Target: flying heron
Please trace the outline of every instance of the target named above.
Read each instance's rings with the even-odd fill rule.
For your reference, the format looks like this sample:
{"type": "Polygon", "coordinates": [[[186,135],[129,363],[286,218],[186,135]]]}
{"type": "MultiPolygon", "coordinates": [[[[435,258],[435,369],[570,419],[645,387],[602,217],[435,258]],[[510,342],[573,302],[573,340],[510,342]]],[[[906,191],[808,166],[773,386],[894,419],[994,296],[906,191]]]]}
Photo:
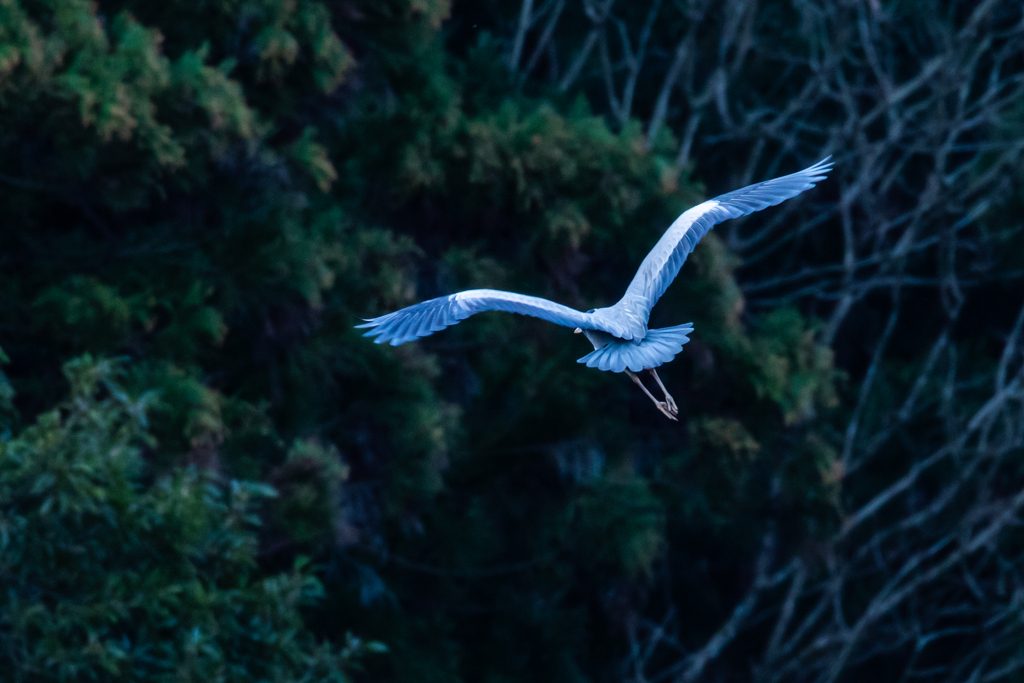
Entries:
{"type": "Polygon", "coordinates": [[[621,300],[612,306],[582,312],[545,299],[516,293],[485,289],[470,290],[425,301],[367,321],[358,328],[372,328],[363,336],[376,337],[375,343],[389,342],[393,347],[434,333],[483,311],[497,310],[532,316],[571,328],[587,337],[595,349],[577,361],[604,371],[625,372],[669,419],[677,420],[678,407],[654,369],[672,360],[689,340],[692,323],[658,329],[648,329],[649,315],[701,238],[716,224],[776,205],[813,187],[833,168],[830,156],[802,171],[745,187],[704,202],[682,213],[668,229],[643,261],[621,300]],[[650,372],[664,396],[661,402],[646,388],[636,373],[644,371],[650,372]]]}

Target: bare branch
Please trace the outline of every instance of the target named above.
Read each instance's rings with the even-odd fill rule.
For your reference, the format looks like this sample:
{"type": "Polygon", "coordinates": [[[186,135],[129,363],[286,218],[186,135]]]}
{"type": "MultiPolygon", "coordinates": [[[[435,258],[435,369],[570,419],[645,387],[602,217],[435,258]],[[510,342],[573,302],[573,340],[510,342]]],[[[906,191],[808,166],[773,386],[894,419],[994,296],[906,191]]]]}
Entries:
{"type": "Polygon", "coordinates": [[[515,37],[512,44],[512,49],[509,58],[509,68],[513,70],[518,68],[526,35],[531,23],[532,17],[533,0],[523,0],[521,7],[518,25],[515,37]]]}

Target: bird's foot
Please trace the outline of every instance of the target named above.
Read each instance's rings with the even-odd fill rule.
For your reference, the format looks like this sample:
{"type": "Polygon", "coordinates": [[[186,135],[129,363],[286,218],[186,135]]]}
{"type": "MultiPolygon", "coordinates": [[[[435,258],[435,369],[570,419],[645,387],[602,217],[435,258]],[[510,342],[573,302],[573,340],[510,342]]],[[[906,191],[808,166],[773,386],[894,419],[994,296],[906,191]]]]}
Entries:
{"type": "Polygon", "coordinates": [[[678,411],[675,407],[674,402],[671,406],[666,402],[657,402],[656,400],[655,404],[658,409],[668,418],[673,421],[678,421],[676,415],[678,411]]]}
{"type": "Polygon", "coordinates": [[[669,393],[658,375],[656,369],[650,368],[649,372],[656,381],[664,396],[666,406],[673,416],[678,414],[678,408],[673,398],[669,393]]]}
{"type": "MultiPolygon", "coordinates": [[[[667,401],[658,401],[647,389],[636,374],[627,368],[626,373],[652,401],[663,414],[671,420],[678,421],[676,417],[678,410],[670,396],[665,392],[667,401]]],[[[657,374],[652,372],[657,379],[657,374]]],[[[661,390],[665,391],[663,385],[661,390]]],[[[658,382],[661,383],[659,378],[658,382]]]]}

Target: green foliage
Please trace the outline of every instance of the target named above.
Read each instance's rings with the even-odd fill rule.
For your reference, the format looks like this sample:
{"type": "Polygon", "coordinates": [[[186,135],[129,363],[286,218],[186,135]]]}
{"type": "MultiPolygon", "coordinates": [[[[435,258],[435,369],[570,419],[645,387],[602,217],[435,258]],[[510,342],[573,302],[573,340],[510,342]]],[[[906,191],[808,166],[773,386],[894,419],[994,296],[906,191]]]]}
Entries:
{"type": "Polygon", "coordinates": [[[48,333],[72,346],[100,349],[116,348],[128,331],[131,320],[131,304],[117,294],[116,290],[91,277],[83,276],[72,276],[64,286],[54,286],[46,289],[35,299],[36,316],[47,328],[48,333]]]}
{"type": "Polygon", "coordinates": [[[278,501],[273,519],[284,527],[285,533],[298,544],[305,546],[329,541],[339,522],[341,484],[348,476],[348,468],[342,464],[338,450],[334,446],[326,447],[313,441],[297,441],[289,451],[286,462],[271,474],[275,486],[282,494],[278,501]]]}
{"type": "Polygon", "coordinates": [[[577,499],[578,534],[584,545],[584,554],[593,557],[596,561],[610,563],[614,569],[631,577],[650,573],[655,562],[658,558],[664,541],[664,512],[662,502],[652,493],[647,482],[639,478],[622,479],[609,477],[598,481],[577,499]]]}
{"type": "Polygon", "coordinates": [[[347,650],[320,643],[305,629],[300,610],[323,596],[323,588],[304,561],[298,560],[291,571],[266,575],[257,566],[256,505],[277,495],[269,485],[247,482],[223,483],[193,468],[177,468],[154,478],[142,455],[153,443],[146,431],[146,411],[153,395],[132,398],[115,382],[117,365],[84,357],[64,366],[72,390],[68,400],[0,447],[0,573],[5,589],[0,599],[0,623],[5,631],[0,660],[14,680],[304,681],[309,680],[347,680],[344,672],[357,654],[380,647],[352,642],[347,650]]]}
{"type": "Polygon", "coordinates": [[[515,90],[499,54],[483,38],[461,58],[443,39],[449,3],[414,0],[338,3],[298,0],[174,2],[0,1],[0,179],[6,228],[0,235],[0,315],[9,362],[0,380],[5,536],[3,626],[13,636],[4,655],[27,678],[319,680],[343,671],[365,646],[346,635],[350,630],[389,643],[391,655],[367,661],[380,680],[608,680],[627,611],[639,610],[660,566],[679,569],[661,577],[701,615],[728,601],[731,588],[697,570],[696,557],[723,556],[724,572],[744,572],[769,515],[765,477],[779,473],[792,515],[794,539],[828,526],[836,515],[836,458],[814,434],[814,415],[834,404],[832,358],[813,340],[811,323],[790,310],[746,318],[729,251],[713,234],[705,239],[655,313],[655,326],[695,321],[694,339],[662,375],[683,407],[682,425],[669,425],[627,380],[574,363],[590,349],[570,332],[514,316],[484,315],[422,342],[395,348],[371,344],[351,328],[359,319],[468,286],[499,287],[543,295],[583,309],[612,304],[662,230],[702,192],[675,168],[667,142],[648,151],[636,124],[614,133],[582,100],[532,99],[515,90]],[[117,385],[110,361],[72,363],[73,396],[58,409],[61,364],[84,355],[130,358],[117,385]],[[302,555],[324,562],[323,592],[302,555]]]}
{"type": "MultiPolygon", "coordinates": [[[[0,368],[0,435],[4,438],[8,438],[16,420],[17,414],[13,401],[15,394],[14,390],[7,375],[0,368]]],[[[11,362],[1,348],[0,351],[0,366],[11,362]]]]}
{"type": "Polygon", "coordinates": [[[767,396],[782,409],[786,425],[813,418],[816,407],[835,407],[838,403],[835,387],[836,374],[833,370],[832,355],[829,350],[816,342],[813,328],[809,327],[803,317],[795,309],[780,309],[766,315],[760,322],[752,344],[752,356],[761,373],[752,379],[759,396],[767,396]]]}

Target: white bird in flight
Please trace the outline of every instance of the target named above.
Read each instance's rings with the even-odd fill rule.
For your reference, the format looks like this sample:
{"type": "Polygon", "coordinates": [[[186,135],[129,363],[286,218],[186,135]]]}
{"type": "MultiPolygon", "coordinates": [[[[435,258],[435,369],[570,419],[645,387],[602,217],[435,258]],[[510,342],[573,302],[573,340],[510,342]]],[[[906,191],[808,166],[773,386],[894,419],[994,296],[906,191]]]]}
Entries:
{"type": "Polygon", "coordinates": [[[476,313],[495,310],[528,315],[571,328],[587,337],[595,349],[577,361],[604,371],[625,372],[669,419],[677,420],[678,408],[654,369],[672,360],[689,340],[692,323],[658,329],[647,329],[651,310],[675,278],[686,259],[703,236],[716,224],[776,205],[815,186],[832,168],[831,155],[802,171],[745,187],[704,202],[682,213],[668,229],[643,261],[621,300],[612,306],[582,312],[542,298],[504,291],[485,289],[470,290],[425,301],[379,317],[365,320],[358,328],[372,328],[363,336],[376,337],[375,344],[388,342],[394,346],[426,336],[458,323],[476,313]],[[635,374],[644,370],[649,370],[664,396],[664,401],[657,400],[635,374]]]}

